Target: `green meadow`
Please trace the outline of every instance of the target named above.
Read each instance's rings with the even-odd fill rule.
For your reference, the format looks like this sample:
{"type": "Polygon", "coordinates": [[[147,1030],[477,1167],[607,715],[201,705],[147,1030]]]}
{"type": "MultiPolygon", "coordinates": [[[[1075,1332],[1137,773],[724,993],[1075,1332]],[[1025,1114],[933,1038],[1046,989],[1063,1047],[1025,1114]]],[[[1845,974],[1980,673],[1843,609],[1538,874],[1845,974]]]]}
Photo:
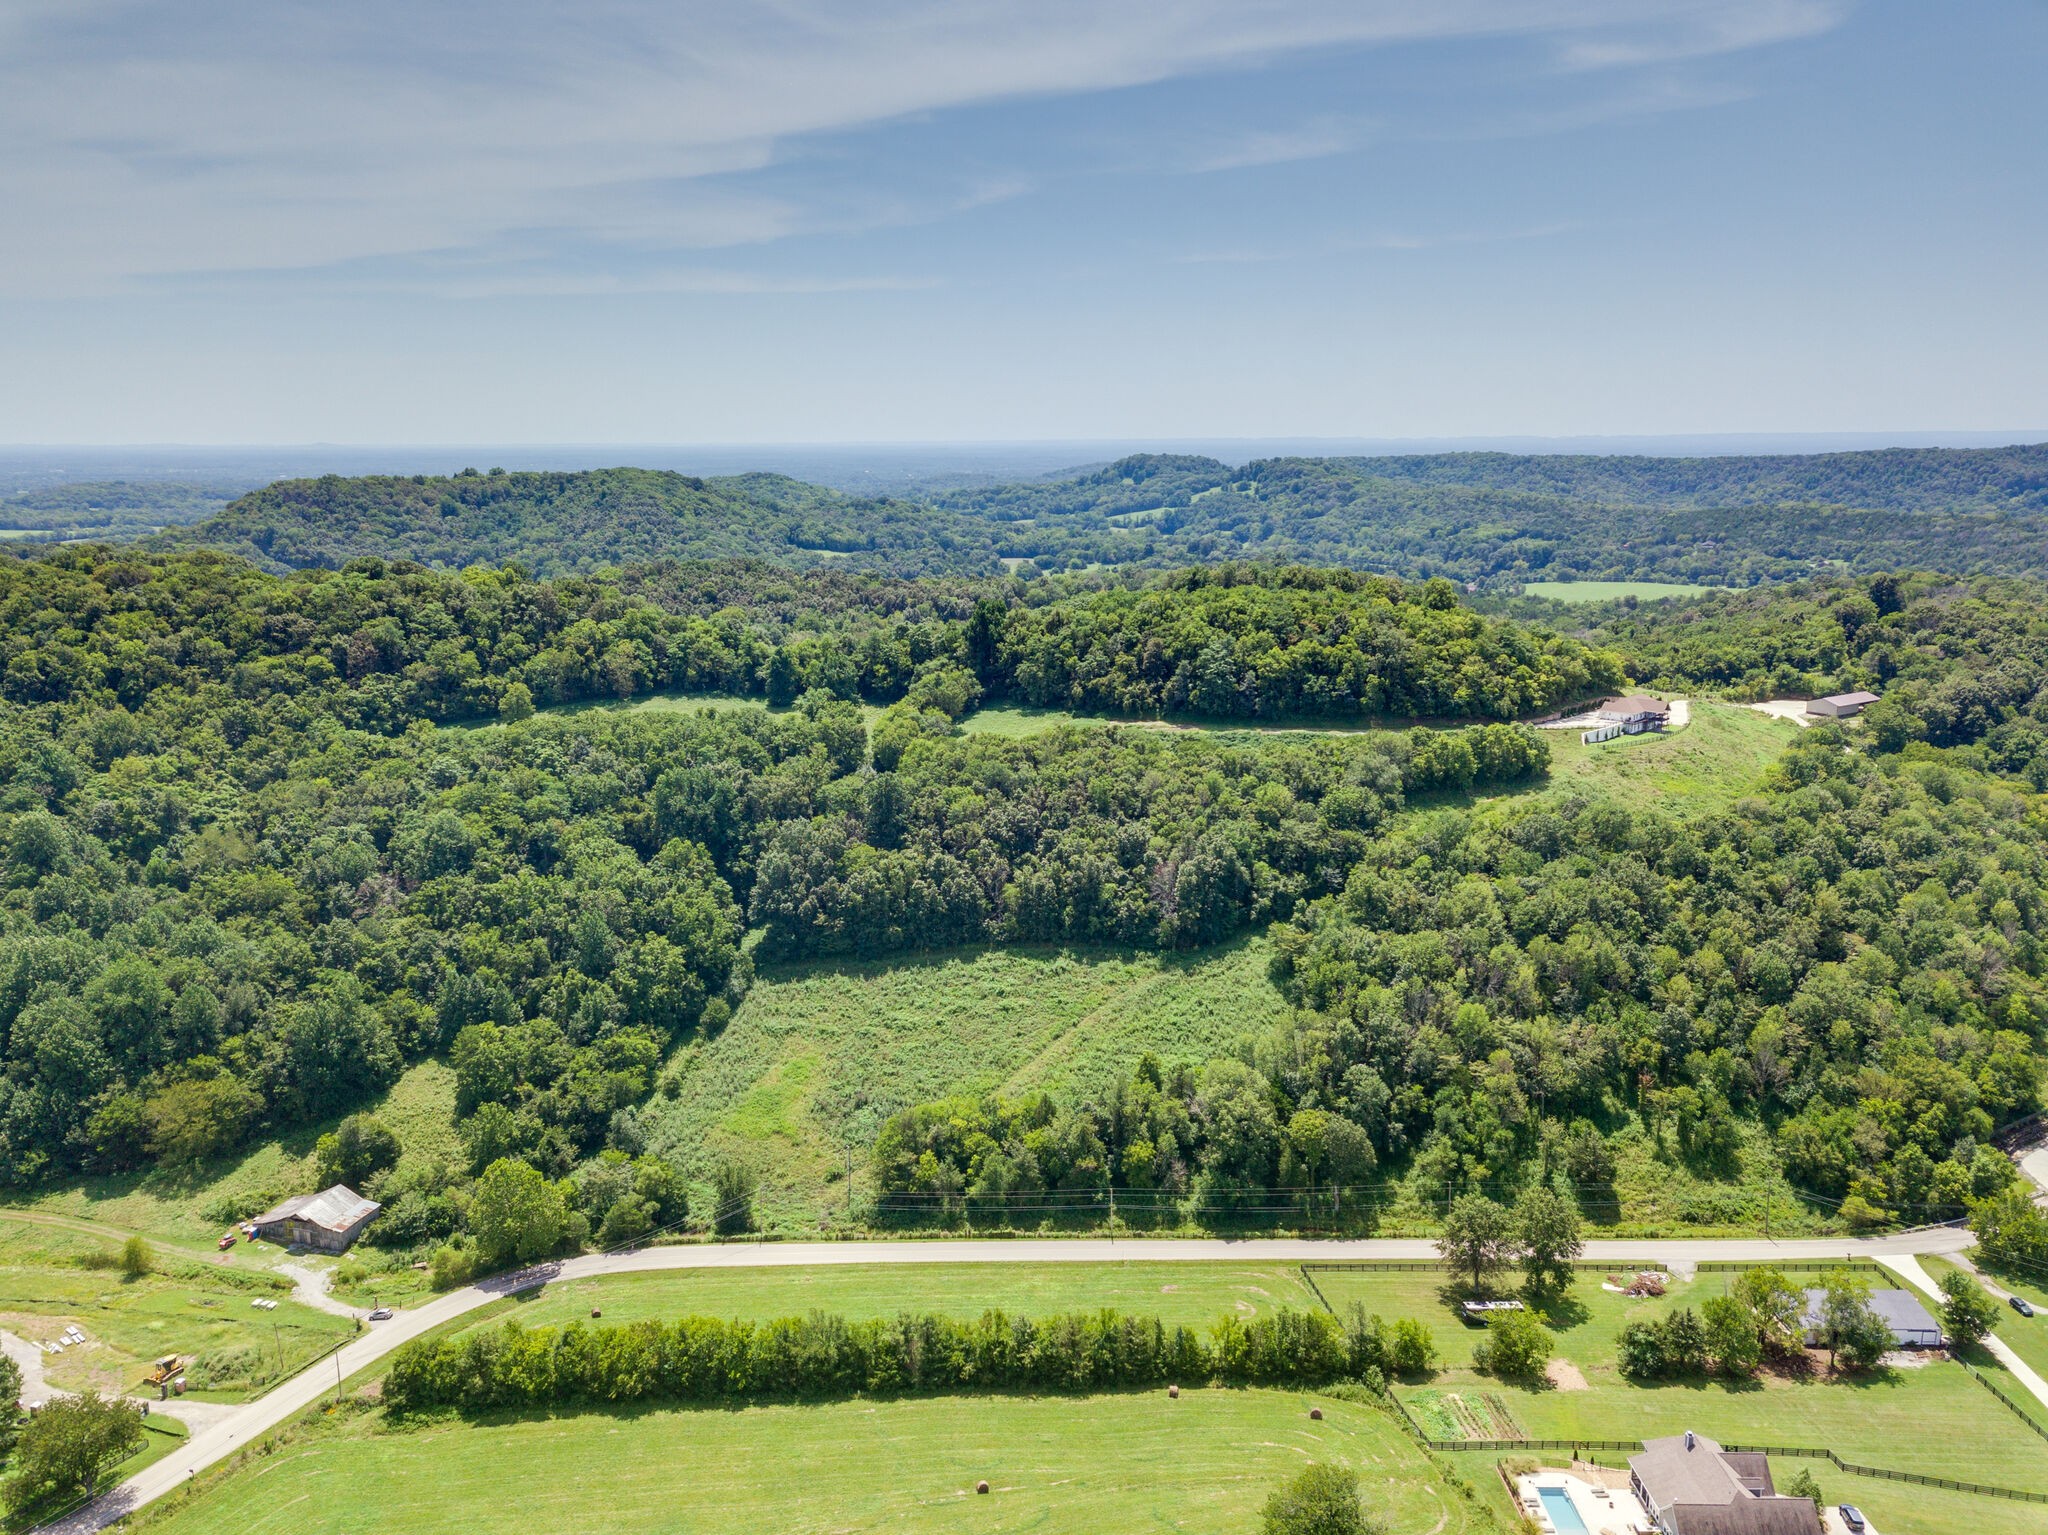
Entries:
{"type": "Polygon", "coordinates": [[[653,1147],[701,1174],[720,1156],[741,1160],[761,1177],[756,1219],[773,1231],[817,1230],[822,1221],[845,1220],[850,1191],[858,1200],[868,1188],[868,1154],[882,1122],[901,1107],[956,1092],[1090,1092],[1108,1087],[1150,1049],[1166,1061],[1203,1061],[1283,1015],[1286,1005],[1267,977],[1264,942],[1247,938],[1198,955],[1023,948],[974,950],[766,970],[722,1034],[684,1046],[668,1066],[665,1087],[648,1105],[653,1147]]]}
{"type": "Polygon", "coordinates": [[[384,1528],[414,1535],[524,1535],[531,1530],[637,1535],[775,1531],[779,1535],[952,1535],[957,1532],[1176,1530],[1231,1535],[1251,1530],[1269,1493],[1313,1460],[1352,1466],[1392,1535],[1478,1535],[1503,1530],[1488,1506],[1424,1455],[1383,1409],[1286,1391],[1208,1389],[1099,1396],[924,1398],[699,1410],[596,1411],[478,1424],[444,1422],[393,1431],[376,1415],[314,1419],[276,1450],[209,1482],[145,1525],[166,1535],[232,1530],[248,1535],[341,1535],[384,1528]]]}

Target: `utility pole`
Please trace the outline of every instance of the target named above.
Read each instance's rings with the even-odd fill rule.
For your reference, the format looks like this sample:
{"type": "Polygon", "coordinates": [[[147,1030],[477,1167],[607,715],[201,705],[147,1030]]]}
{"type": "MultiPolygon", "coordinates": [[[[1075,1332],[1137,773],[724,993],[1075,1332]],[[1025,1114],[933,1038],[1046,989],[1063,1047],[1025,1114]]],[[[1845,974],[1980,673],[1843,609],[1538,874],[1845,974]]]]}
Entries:
{"type": "Polygon", "coordinates": [[[273,1316],[274,1339],[279,1361],[279,1373],[281,1379],[285,1372],[284,1359],[281,1342],[281,1334],[278,1323],[273,1316]]]}

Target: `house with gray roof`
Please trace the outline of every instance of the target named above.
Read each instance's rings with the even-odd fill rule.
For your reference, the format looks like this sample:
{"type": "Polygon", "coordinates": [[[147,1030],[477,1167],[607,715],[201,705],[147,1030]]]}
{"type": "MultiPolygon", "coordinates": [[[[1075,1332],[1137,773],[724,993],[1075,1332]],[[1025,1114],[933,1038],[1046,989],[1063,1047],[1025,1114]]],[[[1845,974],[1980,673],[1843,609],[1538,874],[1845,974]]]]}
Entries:
{"type": "Polygon", "coordinates": [[[1726,1450],[1710,1438],[1688,1431],[1680,1435],[1644,1441],[1643,1453],[1629,1459],[1632,1490],[1662,1535],[1821,1535],[1822,1526],[1812,1500],[1776,1494],[1764,1453],[1726,1450]]]}

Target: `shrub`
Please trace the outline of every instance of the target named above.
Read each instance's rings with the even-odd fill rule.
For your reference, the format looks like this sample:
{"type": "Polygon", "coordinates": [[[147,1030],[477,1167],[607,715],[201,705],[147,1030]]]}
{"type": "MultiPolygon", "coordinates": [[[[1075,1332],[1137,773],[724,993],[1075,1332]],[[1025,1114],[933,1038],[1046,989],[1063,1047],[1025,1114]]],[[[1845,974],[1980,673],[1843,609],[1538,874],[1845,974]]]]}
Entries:
{"type": "Polygon", "coordinates": [[[1405,1375],[1421,1374],[1430,1371],[1437,1361],[1438,1353],[1433,1336],[1425,1324],[1414,1318],[1401,1318],[1394,1323],[1388,1341],[1388,1362],[1395,1373],[1405,1375]]]}
{"type": "Polygon", "coordinates": [[[753,1204],[757,1183],[753,1171],[736,1162],[724,1161],[718,1168],[714,1177],[713,1209],[712,1216],[714,1230],[721,1236],[742,1234],[753,1229],[753,1204]]]}
{"type": "Polygon", "coordinates": [[[1783,1495],[1791,1497],[1806,1497],[1813,1502],[1817,1510],[1824,1506],[1825,1500],[1818,1482],[1809,1468],[1801,1466],[1781,1489],[1783,1495]]]}
{"type": "Polygon", "coordinates": [[[1474,1346],[1474,1367],[1507,1379],[1532,1379],[1541,1375],[1551,1356],[1553,1339],[1546,1329],[1526,1310],[1494,1312],[1488,1323],[1487,1336],[1474,1346]]]}
{"type": "Polygon", "coordinates": [[[1271,1496],[1262,1514],[1262,1535],[1378,1535],[1386,1529],[1384,1522],[1366,1512],[1360,1493],[1358,1476],[1349,1469],[1313,1463],[1271,1496]]]}
{"type": "Polygon", "coordinates": [[[429,1267],[430,1283],[435,1290],[449,1290],[468,1284],[475,1274],[475,1258],[472,1249],[450,1244],[438,1248],[432,1256],[429,1267]]]}
{"type": "Polygon", "coordinates": [[[120,1266],[124,1274],[131,1279],[141,1278],[152,1272],[155,1266],[155,1255],[149,1243],[140,1234],[129,1236],[124,1244],[121,1253],[120,1266]]]}
{"type": "Polygon", "coordinates": [[[1617,1363],[1622,1375],[1641,1380],[1660,1378],[1666,1371],[1663,1328],[1653,1322],[1638,1320],[1625,1323],[1617,1334],[1617,1363]]]}

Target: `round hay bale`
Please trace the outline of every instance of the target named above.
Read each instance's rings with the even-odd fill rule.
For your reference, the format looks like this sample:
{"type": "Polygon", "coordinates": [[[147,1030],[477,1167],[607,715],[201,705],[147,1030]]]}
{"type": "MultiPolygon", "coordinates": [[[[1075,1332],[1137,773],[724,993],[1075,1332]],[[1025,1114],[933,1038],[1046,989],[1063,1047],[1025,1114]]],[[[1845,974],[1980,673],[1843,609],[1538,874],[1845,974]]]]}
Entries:
{"type": "Polygon", "coordinates": [[[983,1495],[990,1493],[990,1484],[985,1480],[979,1480],[976,1485],[976,1494],[983,1495]]]}
{"type": "Polygon", "coordinates": [[[1323,1416],[1322,1408],[1315,1407],[1310,1410],[1310,1415],[1311,1420],[1318,1421],[1322,1420],[1323,1416]]]}
{"type": "Polygon", "coordinates": [[[1180,1393],[1180,1389],[1177,1384],[1171,1384],[1168,1389],[1168,1394],[1170,1399],[1177,1399],[1180,1393]]]}
{"type": "Polygon", "coordinates": [[[602,1314],[601,1308],[592,1307],[591,1314],[592,1319],[601,1318],[602,1314]]]}

